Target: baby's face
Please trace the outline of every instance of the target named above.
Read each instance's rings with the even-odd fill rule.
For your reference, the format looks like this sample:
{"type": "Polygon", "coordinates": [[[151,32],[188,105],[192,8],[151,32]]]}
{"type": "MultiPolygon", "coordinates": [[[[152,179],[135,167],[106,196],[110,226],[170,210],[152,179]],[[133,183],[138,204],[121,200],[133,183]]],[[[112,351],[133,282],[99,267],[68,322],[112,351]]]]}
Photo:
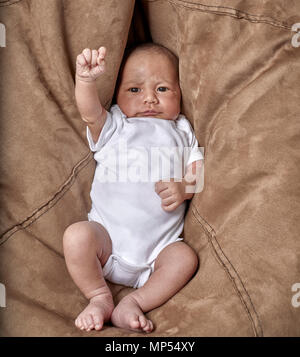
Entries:
{"type": "Polygon", "coordinates": [[[173,120],[177,119],[180,112],[180,108],[181,94],[179,85],[177,72],[172,61],[166,55],[153,52],[139,52],[131,55],[126,61],[123,72],[117,95],[117,103],[124,114],[128,117],[152,117],[173,120]]]}

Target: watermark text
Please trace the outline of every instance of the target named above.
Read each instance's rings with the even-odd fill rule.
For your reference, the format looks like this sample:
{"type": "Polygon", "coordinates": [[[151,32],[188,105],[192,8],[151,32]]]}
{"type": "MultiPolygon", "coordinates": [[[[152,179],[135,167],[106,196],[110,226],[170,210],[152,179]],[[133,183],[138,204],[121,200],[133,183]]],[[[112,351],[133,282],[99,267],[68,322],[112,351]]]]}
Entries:
{"type": "Polygon", "coordinates": [[[295,23],[292,27],[291,31],[295,32],[297,33],[293,35],[291,43],[293,47],[297,48],[300,47],[300,23],[295,23]]]}
{"type": "Polygon", "coordinates": [[[204,186],[204,165],[201,154],[197,153],[198,149],[203,154],[203,148],[193,149],[189,147],[148,147],[138,146],[132,147],[128,145],[126,140],[122,139],[113,147],[104,148],[95,154],[95,158],[99,164],[97,168],[96,178],[98,182],[105,183],[125,182],[136,183],[157,182],[161,180],[165,182],[175,181],[173,182],[182,182],[183,178],[187,184],[185,187],[186,193],[197,193],[202,191],[204,186]],[[187,171],[193,161],[194,168],[193,173],[187,171]]]}
{"type": "Polygon", "coordinates": [[[0,283],[0,307],[6,307],[6,292],[5,285],[0,283]]]}
{"type": "Polygon", "coordinates": [[[296,283],[292,285],[292,292],[296,292],[297,293],[293,295],[292,298],[291,302],[293,307],[297,308],[300,307],[300,283],[296,283]]]}
{"type": "Polygon", "coordinates": [[[4,24],[0,23],[0,47],[6,47],[6,29],[4,24]]]}

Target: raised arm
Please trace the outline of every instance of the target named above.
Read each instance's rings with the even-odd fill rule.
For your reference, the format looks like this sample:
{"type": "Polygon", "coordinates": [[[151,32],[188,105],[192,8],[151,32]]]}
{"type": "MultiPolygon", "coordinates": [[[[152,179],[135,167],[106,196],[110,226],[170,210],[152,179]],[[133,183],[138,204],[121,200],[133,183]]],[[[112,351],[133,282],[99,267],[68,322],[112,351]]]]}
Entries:
{"type": "Polygon", "coordinates": [[[96,84],[96,80],[105,70],[105,63],[106,47],[100,47],[98,51],[96,50],[85,49],[77,56],[76,65],[76,72],[75,95],[77,106],[83,121],[88,125],[94,142],[97,142],[102,129],[105,123],[107,114],[106,110],[102,106],[97,91],[96,84]]]}

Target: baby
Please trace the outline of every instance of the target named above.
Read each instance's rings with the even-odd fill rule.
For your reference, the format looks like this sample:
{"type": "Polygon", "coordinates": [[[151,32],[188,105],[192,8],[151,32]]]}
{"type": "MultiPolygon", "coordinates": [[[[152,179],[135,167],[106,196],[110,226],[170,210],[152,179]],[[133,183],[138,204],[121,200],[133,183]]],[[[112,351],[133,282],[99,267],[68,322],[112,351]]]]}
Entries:
{"type": "Polygon", "coordinates": [[[77,57],[75,97],[82,119],[87,125],[87,139],[97,164],[91,191],[92,208],[88,215],[88,220],[75,223],[69,226],[64,233],[63,240],[64,253],[68,270],[75,283],[89,301],[88,305],[79,315],[75,321],[75,325],[82,330],[102,329],[104,323],[110,320],[117,327],[148,333],[153,330],[153,323],[144,314],[164,303],[180,290],[192,277],[198,266],[198,259],[196,253],[179,237],[182,231],[187,200],[192,199],[193,193],[190,188],[196,185],[203,157],[198,147],[198,143],[189,122],[180,112],[181,95],[178,76],[178,61],[176,56],[166,48],[155,44],[144,44],[133,49],[126,58],[120,72],[115,104],[108,113],[102,106],[97,93],[95,79],[105,71],[106,48],[102,47],[97,50],[86,49],[77,57]],[[157,177],[156,181],[136,179],[137,168],[145,173],[151,164],[146,160],[151,148],[190,148],[185,164],[172,163],[169,169],[171,176],[162,167],[162,172],[158,171],[158,165],[152,165],[151,177],[157,177]],[[137,288],[115,305],[106,280],[127,286],[137,288]],[[180,165],[184,167],[184,174],[178,178],[180,165]],[[119,159],[117,166],[115,150],[119,159]]]}

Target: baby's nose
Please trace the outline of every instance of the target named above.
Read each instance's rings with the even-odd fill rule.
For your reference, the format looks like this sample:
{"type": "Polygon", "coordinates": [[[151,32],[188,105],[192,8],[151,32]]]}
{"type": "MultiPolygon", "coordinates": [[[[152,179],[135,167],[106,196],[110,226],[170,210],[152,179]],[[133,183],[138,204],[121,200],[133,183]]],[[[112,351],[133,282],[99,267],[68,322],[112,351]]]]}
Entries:
{"type": "Polygon", "coordinates": [[[150,91],[150,90],[146,92],[145,91],[144,102],[147,103],[157,103],[158,101],[156,94],[154,91],[150,91]]]}

